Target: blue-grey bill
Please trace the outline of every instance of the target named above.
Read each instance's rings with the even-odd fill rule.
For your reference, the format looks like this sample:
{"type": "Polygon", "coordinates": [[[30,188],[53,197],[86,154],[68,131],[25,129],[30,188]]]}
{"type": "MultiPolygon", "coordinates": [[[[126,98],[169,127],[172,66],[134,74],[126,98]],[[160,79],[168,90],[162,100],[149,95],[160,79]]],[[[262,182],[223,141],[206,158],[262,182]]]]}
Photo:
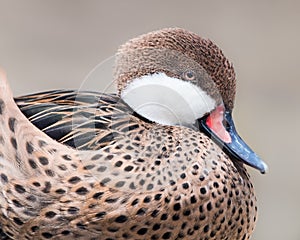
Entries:
{"type": "Polygon", "coordinates": [[[258,170],[263,174],[268,171],[268,167],[266,163],[246,144],[238,134],[235,127],[232,117],[231,111],[226,111],[224,117],[225,122],[226,120],[226,129],[229,134],[231,138],[231,142],[227,143],[223,142],[206,124],[206,118],[200,119],[199,122],[201,130],[205,133],[222,148],[229,156],[234,158],[258,170]]]}

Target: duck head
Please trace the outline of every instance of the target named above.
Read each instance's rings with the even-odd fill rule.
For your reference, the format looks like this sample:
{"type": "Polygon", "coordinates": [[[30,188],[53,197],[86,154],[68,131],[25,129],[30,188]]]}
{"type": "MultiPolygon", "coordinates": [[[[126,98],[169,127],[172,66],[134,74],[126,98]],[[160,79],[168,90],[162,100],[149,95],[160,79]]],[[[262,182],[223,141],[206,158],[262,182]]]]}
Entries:
{"type": "Polygon", "coordinates": [[[197,127],[219,145],[229,156],[255,168],[264,174],[267,170],[267,166],[250,148],[241,138],[236,131],[232,117],[236,87],[236,79],[233,66],[224,55],[219,47],[212,42],[186,30],[175,28],[169,28],[142,35],[127,42],[119,48],[116,59],[115,78],[118,84],[118,90],[121,97],[136,113],[149,120],[164,125],[181,125],[193,128],[197,127]]]}

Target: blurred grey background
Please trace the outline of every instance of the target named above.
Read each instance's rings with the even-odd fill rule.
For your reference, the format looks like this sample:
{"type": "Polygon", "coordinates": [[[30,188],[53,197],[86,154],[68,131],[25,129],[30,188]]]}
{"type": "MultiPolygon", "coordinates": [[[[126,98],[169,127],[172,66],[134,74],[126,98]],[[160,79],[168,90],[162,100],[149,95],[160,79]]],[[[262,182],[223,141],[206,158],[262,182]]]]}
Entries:
{"type": "Polygon", "coordinates": [[[300,193],[299,188],[300,148],[299,144],[300,130],[299,92],[300,84],[300,1],[143,1],[96,1],[58,0],[44,1],[30,0],[24,1],[0,0],[0,64],[6,71],[13,91],[17,95],[49,89],[69,88],[76,89],[83,85],[91,89],[104,91],[111,82],[110,72],[113,60],[109,59],[97,69],[96,74],[88,75],[94,67],[114,54],[118,46],[127,40],[140,34],[166,27],[182,27],[214,41],[223,49],[225,54],[234,64],[238,79],[238,89],[234,114],[237,127],[241,135],[269,165],[271,171],[264,176],[254,170],[249,169],[256,188],[259,205],[259,218],[253,239],[258,240],[300,240],[300,193]]]}

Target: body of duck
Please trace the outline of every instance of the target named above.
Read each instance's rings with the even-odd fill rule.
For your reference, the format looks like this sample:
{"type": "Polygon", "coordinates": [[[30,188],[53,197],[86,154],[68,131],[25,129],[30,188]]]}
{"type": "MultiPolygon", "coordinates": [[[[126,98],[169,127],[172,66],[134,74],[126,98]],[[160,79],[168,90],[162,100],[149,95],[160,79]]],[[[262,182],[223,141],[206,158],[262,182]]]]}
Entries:
{"type": "Polygon", "coordinates": [[[251,181],[243,163],[250,165],[265,173],[266,166],[237,135],[231,118],[235,89],[235,76],[232,66],[214,44],[182,29],[165,29],[131,40],[120,48],[115,71],[120,95],[70,91],[53,91],[30,95],[14,99],[3,74],[1,75],[0,104],[0,145],[1,159],[0,163],[1,191],[0,195],[1,225],[5,234],[12,239],[156,239],[249,239],[254,228],[257,214],[256,199],[251,181]]]}

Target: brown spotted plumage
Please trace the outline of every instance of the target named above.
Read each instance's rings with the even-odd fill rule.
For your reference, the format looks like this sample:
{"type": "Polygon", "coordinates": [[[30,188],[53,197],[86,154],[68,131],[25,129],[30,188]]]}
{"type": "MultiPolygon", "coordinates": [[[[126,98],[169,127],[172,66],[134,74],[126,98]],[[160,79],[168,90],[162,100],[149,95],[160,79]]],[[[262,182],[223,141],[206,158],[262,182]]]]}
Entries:
{"type": "MultiPolygon", "coordinates": [[[[17,239],[187,239],[207,240],[211,239],[244,240],[249,239],[254,228],[257,214],[256,199],[251,181],[243,163],[230,156],[209,136],[197,127],[167,126],[152,122],[135,113],[118,95],[89,92],[63,91],[53,91],[30,95],[13,99],[10,89],[3,73],[0,75],[0,223],[6,238],[17,239]]],[[[217,104],[221,103],[220,94],[226,107],[232,110],[235,90],[235,80],[233,68],[216,45],[182,29],[165,29],[131,40],[120,48],[115,73],[120,93],[134,78],[157,72],[158,65],[162,66],[159,70],[172,77],[184,79],[185,70],[193,70],[197,77],[202,76],[200,86],[215,98],[217,104]],[[167,52],[161,49],[177,50],[177,54],[171,54],[171,64],[165,58],[156,61],[151,48],[163,55],[167,52]],[[217,88],[209,89],[211,83],[204,83],[208,79],[212,79],[217,88]]]]}

